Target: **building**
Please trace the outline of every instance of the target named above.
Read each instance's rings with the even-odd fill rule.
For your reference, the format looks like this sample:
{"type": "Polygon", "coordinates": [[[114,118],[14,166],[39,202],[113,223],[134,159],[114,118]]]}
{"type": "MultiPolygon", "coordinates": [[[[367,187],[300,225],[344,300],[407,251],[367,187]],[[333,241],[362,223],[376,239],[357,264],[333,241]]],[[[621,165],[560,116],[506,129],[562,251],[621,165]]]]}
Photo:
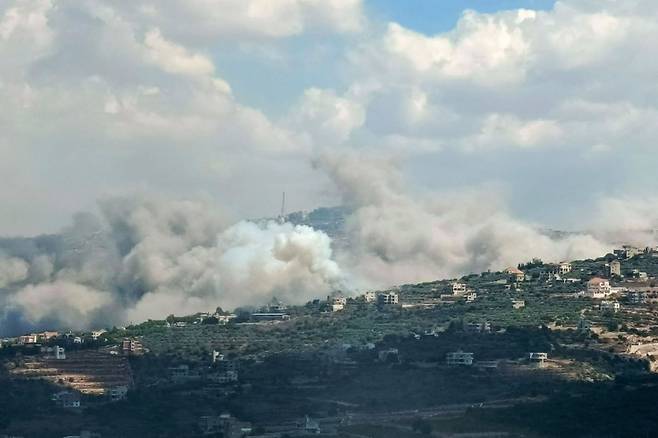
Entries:
{"type": "Polygon", "coordinates": [[[512,305],[514,309],[521,309],[525,307],[525,300],[514,300],[513,298],[512,303],[512,305]]]}
{"type": "Polygon", "coordinates": [[[605,279],[597,277],[594,277],[588,281],[587,286],[587,295],[593,298],[597,299],[604,298],[610,295],[611,291],[611,287],[609,281],[605,279]]]}
{"type": "Polygon", "coordinates": [[[560,262],[557,266],[557,273],[561,275],[564,275],[572,271],[572,266],[569,262],[563,261],[564,262],[560,262]]]}
{"type": "Polygon", "coordinates": [[[600,310],[604,312],[612,312],[617,313],[620,309],[621,308],[620,303],[616,301],[612,301],[605,300],[601,302],[600,306],[600,310]]]}
{"type": "Polygon", "coordinates": [[[467,303],[468,302],[474,302],[477,298],[477,293],[472,291],[470,292],[468,292],[465,297],[467,303]]]}
{"type": "Polygon", "coordinates": [[[378,294],[377,299],[378,306],[379,305],[397,305],[399,302],[399,297],[397,292],[390,291],[390,292],[378,294]]]}
{"type": "Polygon", "coordinates": [[[468,352],[459,351],[447,353],[446,358],[446,364],[449,366],[472,366],[474,359],[474,353],[468,352]]]}
{"type": "Polygon", "coordinates": [[[18,341],[19,344],[24,344],[22,345],[29,344],[36,344],[38,341],[38,335],[36,334],[29,334],[31,335],[27,335],[19,336],[18,341]]]}
{"type": "Polygon", "coordinates": [[[182,364],[177,366],[169,367],[168,370],[170,376],[173,381],[177,381],[184,380],[190,377],[190,370],[189,366],[185,364],[182,364]]]}
{"type": "Polygon", "coordinates": [[[347,303],[347,299],[345,297],[341,296],[333,296],[335,297],[328,296],[327,298],[327,302],[333,313],[334,312],[340,311],[344,309],[347,303]]]}
{"type": "Polygon", "coordinates": [[[55,346],[54,348],[55,358],[58,360],[62,360],[66,359],[65,349],[64,348],[59,346],[55,346]]]}
{"type": "Polygon", "coordinates": [[[467,288],[466,284],[458,282],[454,282],[456,283],[452,283],[452,291],[453,295],[462,295],[466,293],[467,292],[467,288]]]}
{"type": "Polygon", "coordinates": [[[252,431],[252,423],[240,421],[228,414],[224,414],[217,416],[202,416],[197,424],[203,436],[211,435],[214,436],[221,436],[224,438],[242,438],[251,435],[252,431]]]}
{"type": "Polygon", "coordinates": [[[464,332],[473,334],[486,333],[491,333],[491,325],[489,322],[485,322],[479,323],[472,322],[464,325],[464,332]]]}
{"type": "Polygon", "coordinates": [[[548,358],[548,357],[547,353],[543,352],[532,352],[528,353],[528,359],[531,364],[534,364],[541,367],[545,364],[545,362],[548,358]]]}
{"type": "Polygon", "coordinates": [[[115,386],[110,388],[107,392],[108,397],[111,402],[121,401],[127,398],[128,388],[126,385],[115,386]]]}
{"type": "Polygon", "coordinates": [[[79,393],[70,391],[60,391],[60,392],[53,394],[51,398],[58,406],[68,409],[77,409],[81,407],[81,398],[79,393]]]}
{"type": "Polygon", "coordinates": [[[47,341],[51,339],[57,338],[60,334],[56,331],[44,331],[44,332],[37,334],[38,339],[43,341],[47,341]]]}
{"type": "Polygon", "coordinates": [[[517,282],[521,282],[525,280],[525,273],[519,269],[514,267],[510,267],[504,270],[504,272],[512,276],[515,281],[517,282]]]}
{"type": "Polygon", "coordinates": [[[629,259],[638,255],[642,253],[643,252],[641,249],[634,247],[630,245],[625,245],[620,249],[616,249],[613,251],[616,256],[623,259],[629,259]]]}
{"type": "Polygon", "coordinates": [[[283,313],[251,313],[251,318],[257,321],[286,321],[290,320],[290,315],[283,313]]]}
{"type": "Polygon", "coordinates": [[[141,355],[144,353],[144,349],[140,340],[134,339],[124,339],[122,342],[122,353],[125,355],[141,355]]]}
{"type": "Polygon", "coordinates": [[[377,300],[377,296],[376,292],[372,291],[368,291],[370,292],[366,292],[363,294],[363,298],[366,303],[371,303],[376,301],[377,300]]]}
{"type": "Polygon", "coordinates": [[[92,331],[91,335],[93,340],[98,340],[103,334],[107,332],[105,329],[102,329],[98,330],[92,331]]]}
{"type": "Polygon", "coordinates": [[[636,291],[632,291],[634,292],[629,292],[627,296],[628,302],[632,304],[645,304],[647,301],[647,294],[644,292],[636,291]]]}
{"type": "Polygon", "coordinates": [[[613,260],[607,265],[607,269],[609,277],[621,277],[621,262],[618,260],[613,260]]]}

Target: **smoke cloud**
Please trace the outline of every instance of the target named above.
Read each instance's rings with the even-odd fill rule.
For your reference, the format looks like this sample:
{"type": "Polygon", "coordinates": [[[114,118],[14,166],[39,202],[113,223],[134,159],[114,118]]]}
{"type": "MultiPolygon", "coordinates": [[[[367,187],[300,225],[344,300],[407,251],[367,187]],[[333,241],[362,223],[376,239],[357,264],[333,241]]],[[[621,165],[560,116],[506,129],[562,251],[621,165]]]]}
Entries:
{"type": "Polygon", "coordinates": [[[537,226],[517,220],[507,211],[500,190],[484,187],[447,193],[410,191],[399,168],[399,160],[335,152],[318,157],[315,166],[330,177],[350,212],[340,240],[333,242],[325,233],[306,226],[274,222],[231,221],[210,202],[169,200],[142,196],[105,198],[99,202],[98,214],[82,213],[73,217],[72,224],[57,235],[0,240],[0,334],[10,334],[31,329],[59,327],[86,328],[120,324],[214,309],[263,304],[275,296],[289,303],[301,303],[339,289],[345,291],[455,277],[468,273],[502,269],[537,256],[547,262],[598,257],[612,250],[612,242],[629,242],[644,245],[654,242],[652,231],[658,221],[651,209],[652,201],[602,200],[601,209],[593,215],[592,233],[569,234],[557,239],[539,230],[537,226]]]}
{"type": "Polygon", "coordinates": [[[46,246],[23,244],[5,245],[17,253],[0,259],[4,312],[0,328],[3,333],[39,327],[59,327],[88,328],[93,326],[143,321],[148,318],[162,318],[170,313],[183,314],[211,310],[220,305],[226,307],[262,304],[275,295],[286,302],[298,303],[329,292],[342,285],[342,273],[333,258],[330,238],[326,235],[309,227],[269,222],[261,225],[251,222],[239,222],[231,225],[222,214],[206,202],[153,200],[142,197],[109,198],[100,202],[100,215],[82,214],[76,216],[72,224],[46,246]]]}
{"type": "Polygon", "coordinates": [[[504,204],[495,190],[484,189],[446,193],[414,194],[406,186],[394,159],[374,159],[353,153],[324,155],[318,161],[318,166],[326,170],[341,192],[343,200],[355,210],[347,222],[347,232],[350,248],[339,255],[341,264],[352,267],[362,285],[381,286],[459,276],[466,273],[501,269],[538,256],[547,261],[554,261],[601,256],[611,249],[609,245],[589,235],[573,235],[557,240],[541,233],[538,228],[514,219],[504,210],[504,204]]]}

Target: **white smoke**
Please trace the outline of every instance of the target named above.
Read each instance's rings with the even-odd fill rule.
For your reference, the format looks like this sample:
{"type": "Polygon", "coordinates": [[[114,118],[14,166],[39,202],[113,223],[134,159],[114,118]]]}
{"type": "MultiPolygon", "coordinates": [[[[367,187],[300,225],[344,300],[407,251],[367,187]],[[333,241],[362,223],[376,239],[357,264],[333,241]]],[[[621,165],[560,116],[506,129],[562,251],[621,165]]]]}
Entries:
{"type": "Polygon", "coordinates": [[[8,290],[4,308],[5,314],[19,313],[24,326],[38,326],[46,324],[82,328],[98,324],[115,324],[163,317],[170,313],[183,314],[211,310],[218,306],[228,307],[263,304],[274,296],[291,303],[302,303],[313,297],[324,295],[342,285],[342,274],[334,259],[328,235],[308,227],[271,222],[261,225],[251,222],[239,222],[232,225],[208,202],[170,201],[134,197],[104,199],[100,204],[101,218],[88,214],[76,216],[72,226],[62,232],[60,245],[47,253],[32,254],[31,261],[5,256],[0,263],[3,283],[15,285],[8,290]]]}
{"type": "Polygon", "coordinates": [[[24,260],[16,257],[7,257],[0,254],[0,289],[16,283],[21,282],[27,278],[29,267],[28,263],[24,260]]]}
{"type": "Polygon", "coordinates": [[[327,171],[341,192],[344,201],[354,208],[354,212],[347,222],[348,239],[351,244],[349,251],[341,252],[339,259],[345,266],[350,266],[362,283],[373,286],[390,285],[458,276],[466,273],[500,269],[537,257],[550,261],[602,256],[612,247],[587,234],[558,239],[553,239],[541,233],[533,226],[514,219],[505,211],[504,204],[495,192],[484,189],[454,193],[413,194],[406,188],[402,177],[393,160],[373,159],[354,154],[332,155],[319,158],[318,165],[327,171]]]}

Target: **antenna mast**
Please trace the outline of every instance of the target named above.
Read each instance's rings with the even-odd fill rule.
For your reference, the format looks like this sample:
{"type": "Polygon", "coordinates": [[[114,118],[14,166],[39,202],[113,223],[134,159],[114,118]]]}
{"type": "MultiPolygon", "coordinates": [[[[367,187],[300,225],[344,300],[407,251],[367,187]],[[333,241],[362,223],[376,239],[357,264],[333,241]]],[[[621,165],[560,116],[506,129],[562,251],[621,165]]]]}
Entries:
{"type": "Polygon", "coordinates": [[[285,190],[282,195],[281,209],[279,217],[279,221],[280,223],[284,223],[285,221],[285,205],[286,197],[285,190]]]}

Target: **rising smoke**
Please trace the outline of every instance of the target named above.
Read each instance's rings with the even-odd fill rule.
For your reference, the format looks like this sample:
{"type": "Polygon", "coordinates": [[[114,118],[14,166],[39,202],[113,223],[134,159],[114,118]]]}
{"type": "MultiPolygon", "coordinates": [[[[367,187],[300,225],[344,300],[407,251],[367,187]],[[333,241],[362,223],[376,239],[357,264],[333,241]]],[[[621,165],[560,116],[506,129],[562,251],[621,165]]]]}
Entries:
{"type": "Polygon", "coordinates": [[[164,317],[169,313],[184,314],[213,309],[219,305],[230,308],[240,305],[261,304],[275,295],[288,302],[301,302],[317,295],[321,295],[341,286],[341,272],[333,259],[330,239],[323,233],[307,227],[271,222],[261,225],[250,222],[228,223],[221,213],[205,202],[153,200],[142,197],[106,199],[100,202],[100,215],[81,214],[75,217],[72,225],[47,242],[37,245],[31,240],[6,242],[0,265],[3,316],[0,333],[16,332],[29,328],[62,327],[84,328],[164,317]]]}
{"type": "MultiPolygon", "coordinates": [[[[484,189],[446,193],[416,193],[409,190],[395,160],[375,159],[352,153],[319,156],[315,167],[328,174],[351,212],[344,229],[346,245],[333,245],[326,233],[304,226],[273,222],[231,222],[209,201],[174,201],[143,196],[106,198],[99,202],[99,214],[76,214],[71,225],[57,235],[0,240],[0,334],[50,327],[88,328],[160,318],[172,313],[185,314],[210,310],[219,305],[225,308],[263,304],[274,296],[290,303],[300,303],[340,289],[346,291],[460,276],[467,273],[501,269],[537,257],[550,261],[597,257],[613,249],[606,237],[611,224],[649,229],[658,222],[643,203],[631,204],[623,217],[599,214],[593,224],[597,234],[574,234],[559,238],[550,238],[531,225],[510,217],[496,191],[484,189]]],[[[651,237],[640,234],[638,240],[651,237]]]]}

